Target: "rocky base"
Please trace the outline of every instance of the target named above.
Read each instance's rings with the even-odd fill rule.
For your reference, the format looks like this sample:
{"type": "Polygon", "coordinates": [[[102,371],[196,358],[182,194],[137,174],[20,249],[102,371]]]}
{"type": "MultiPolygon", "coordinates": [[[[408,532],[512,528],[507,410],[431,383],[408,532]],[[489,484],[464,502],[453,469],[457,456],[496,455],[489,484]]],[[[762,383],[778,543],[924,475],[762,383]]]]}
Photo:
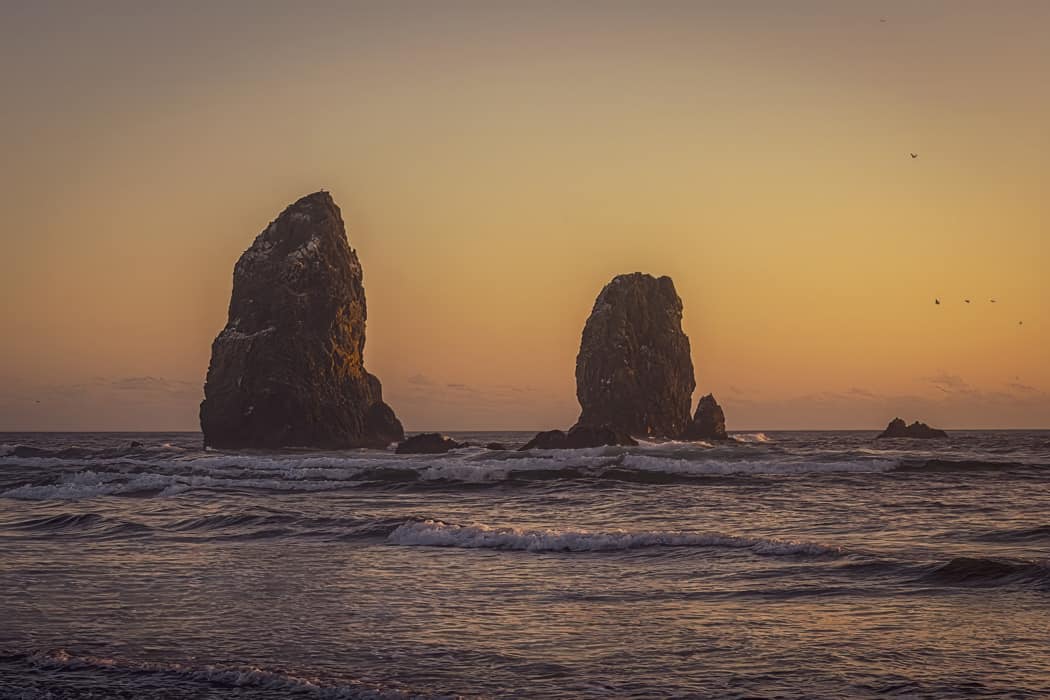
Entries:
{"type": "Polygon", "coordinates": [[[637,446],[638,442],[626,433],[607,426],[598,427],[576,426],[566,432],[559,430],[554,430],[541,432],[519,449],[523,451],[533,449],[576,449],[596,447],[609,445],[626,446],[637,446]]]}

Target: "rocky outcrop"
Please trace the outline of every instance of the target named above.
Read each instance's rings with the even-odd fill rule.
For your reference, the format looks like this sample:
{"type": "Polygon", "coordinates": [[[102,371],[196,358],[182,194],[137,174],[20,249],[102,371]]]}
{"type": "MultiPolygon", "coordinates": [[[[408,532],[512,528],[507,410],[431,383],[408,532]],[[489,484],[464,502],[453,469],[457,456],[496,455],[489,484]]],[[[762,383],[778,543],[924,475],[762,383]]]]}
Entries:
{"type": "Polygon", "coordinates": [[[485,449],[492,451],[504,451],[508,449],[506,445],[502,443],[496,442],[491,442],[484,445],[485,449]]]}
{"type": "Polygon", "coordinates": [[[690,398],[695,385],[689,341],[681,326],[683,306],[670,277],[655,278],[647,274],[635,273],[617,276],[602,289],[585,324],[576,366],[577,397],[582,408],[577,427],[605,427],[634,436],[679,438],[690,424],[690,398]]]}
{"type": "Polygon", "coordinates": [[[876,439],[887,438],[915,438],[924,439],[947,438],[948,436],[945,431],[933,428],[924,423],[917,421],[908,426],[903,420],[898,417],[893,419],[882,433],[876,439]]]}
{"type": "Polygon", "coordinates": [[[340,210],[327,192],[318,192],[297,200],[264,229],[236,263],[227,324],[214,341],[200,416],[205,445],[229,448],[299,446],[335,448],[356,447],[383,447],[404,437],[403,428],[389,406],[383,402],[380,380],[363,369],[366,306],[360,262],[348,243],[340,210]]]}
{"type": "Polygon", "coordinates": [[[437,433],[421,433],[407,439],[397,445],[395,452],[399,454],[435,454],[446,453],[453,449],[467,446],[466,443],[460,443],[437,433]]]}
{"type": "Polygon", "coordinates": [[[607,426],[596,427],[582,426],[575,426],[566,433],[560,430],[553,430],[541,432],[519,449],[523,451],[533,449],[576,449],[596,447],[609,445],[634,446],[638,444],[629,434],[607,426]]]}
{"type": "Polygon", "coordinates": [[[722,441],[730,440],[725,427],[725,418],[723,410],[714,398],[712,394],[708,394],[700,399],[692,420],[682,438],[689,440],[722,441]]]}

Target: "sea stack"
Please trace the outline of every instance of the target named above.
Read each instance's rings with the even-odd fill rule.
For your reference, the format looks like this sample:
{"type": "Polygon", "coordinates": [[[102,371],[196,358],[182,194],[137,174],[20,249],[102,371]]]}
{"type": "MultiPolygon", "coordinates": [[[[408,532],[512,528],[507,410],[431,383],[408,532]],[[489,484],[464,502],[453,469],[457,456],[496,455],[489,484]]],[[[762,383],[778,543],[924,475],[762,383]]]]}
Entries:
{"type": "Polygon", "coordinates": [[[637,437],[680,438],[690,424],[690,398],[695,385],[689,341],[681,326],[683,305],[670,278],[633,273],[617,276],[602,289],[585,324],[576,365],[577,396],[582,410],[576,426],[608,429],[637,437]]]}
{"type": "Polygon", "coordinates": [[[902,418],[897,417],[892,420],[881,434],[877,436],[877,439],[888,438],[909,438],[928,439],[947,438],[948,436],[945,431],[933,428],[923,422],[916,421],[908,426],[902,418]]]}
{"type": "Polygon", "coordinates": [[[686,440],[724,441],[730,439],[725,429],[725,418],[723,410],[711,393],[704,396],[699,400],[696,411],[691,422],[683,436],[686,440]]]}
{"type": "Polygon", "coordinates": [[[227,324],[213,342],[200,416],[205,445],[226,448],[301,446],[332,448],[365,447],[383,448],[405,437],[403,429],[391,408],[383,402],[380,380],[363,369],[366,305],[361,264],[347,240],[340,210],[326,191],[307,195],[288,207],[260,233],[236,263],[227,324]]]}

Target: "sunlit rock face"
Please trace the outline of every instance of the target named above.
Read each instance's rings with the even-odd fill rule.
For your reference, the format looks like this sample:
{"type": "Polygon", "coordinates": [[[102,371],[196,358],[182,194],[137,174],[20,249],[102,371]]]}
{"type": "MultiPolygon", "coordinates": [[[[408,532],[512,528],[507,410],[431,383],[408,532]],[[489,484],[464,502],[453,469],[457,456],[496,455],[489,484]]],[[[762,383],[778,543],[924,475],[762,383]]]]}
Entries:
{"type": "Polygon", "coordinates": [[[689,341],[681,326],[683,306],[670,277],[655,278],[647,274],[635,273],[617,276],[602,289],[585,324],[576,365],[577,397],[582,409],[577,426],[606,427],[638,437],[680,438],[690,424],[690,398],[695,385],[689,341]]]}
{"type": "Polygon", "coordinates": [[[384,447],[404,437],[403,428],[389,406],[383,402],[380,380],[363,369],[366,314],[362,269],[356,254],[348,243],[340,210],[326,191],[303,197],[285,209],[257,238],[236,263],[227,324],[214,341],[200,416],[205,445],[228,448],[298,446],[331,447],[384,447]]]}

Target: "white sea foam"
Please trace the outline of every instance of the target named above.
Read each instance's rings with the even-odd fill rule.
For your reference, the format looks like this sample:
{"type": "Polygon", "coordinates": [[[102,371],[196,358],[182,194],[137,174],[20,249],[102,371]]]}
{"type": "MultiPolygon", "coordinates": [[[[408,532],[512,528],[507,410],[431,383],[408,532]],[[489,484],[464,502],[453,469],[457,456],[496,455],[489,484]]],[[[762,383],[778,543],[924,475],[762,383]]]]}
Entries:
{"type": "Polygon", "coordinates": [[[372,480],[442,481],[479,484],[500,482],[517,477],[528,477],[529,472],[553,472],[552,478],[600,478],[610,470],[616,470],[614,478],[626,478],[624,471],[689,476],[744,474],[785,474],[888,471],[900,465],[898,460],[864,458],[836,461],[811,461],[770,458],[751,460],[706,457],[709,451],[683,452],[678,446],[668,455],[666,449],[646,448],[641,452],[624,453],[620,448],[593,448],[581,450],[539,450],[520,452],[465,451],[457,454],[404,456],[381,452],[341,455],[261,455],[239,454],[173,455],[164,459],[118,458],[1,457],[0,465],[63,469],[51,483],[22,485],[0,493],[0,497],[34,500],[67,500],[152,491],[164,497],[199,488],[234,488],[300,491],[319,491],[353,487],[372,480]]]}
{"type": "Polygon", "coordinates": [[[729,436],[738,442],[749,443],[767,443],[773,441],[764,433],[759,432],[755,433],[735,433],[729,436]]]}
{"type": "Polygon", "coordinates": [[[388,542],[395,545],[473,548],[546,552],[568,551],[577,552],[624,550],[649,547],[713,547],[749,549],[757,554],[770,555],[834,555],[842,552],[839,548],[810,542],[685,531],[627,531],[623,530],[595,531],[575,529],[527,529],[508,527],[495,527],[482,524],[468,525],[448,524],[440,521],[427,520],[405,522],[389,535],[388,542]]]}
{"type": "Polygon", "coordinates": [[[263,479],[218,477],[205,475],[190,475],[147,473],[130,475],[117,472],[101,472],[87,471],[74,473],[57,483],[37,485],[24,485],[0,493],[0,497],[22,500],[78,500],[113,495],[131,494],[155,491],[159,497],[173,496],[190,490],[204,488],[219,488],[314,492],[335,490],[355,486],[360,482],[336,480],[299,480],[284,478],[263,479]]]}
{"type": "Polygon", "coordinates": [[[766,474],[785,474],[855,472],[883,472],[892,470],[900,464],[897,460],[866,459],[862,460],[827,461],[747,460],[692,460],[631,454],[624,457],[622,463],[624,467],[638,470],[683,475],[766,474]]]}

